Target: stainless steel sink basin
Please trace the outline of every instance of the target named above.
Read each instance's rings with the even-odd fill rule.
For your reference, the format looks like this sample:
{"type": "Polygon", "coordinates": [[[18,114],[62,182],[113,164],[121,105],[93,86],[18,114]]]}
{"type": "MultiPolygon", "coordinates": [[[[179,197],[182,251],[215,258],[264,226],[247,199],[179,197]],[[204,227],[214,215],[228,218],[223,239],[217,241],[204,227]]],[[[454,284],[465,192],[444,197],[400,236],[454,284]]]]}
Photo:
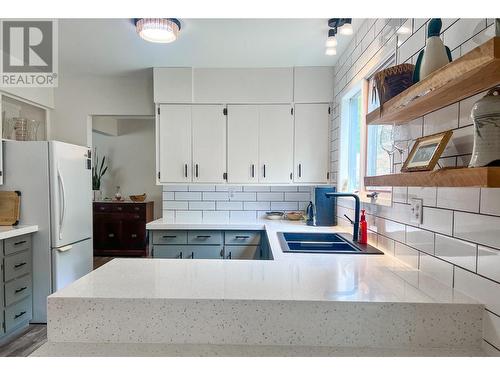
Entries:
{"type": "Polygon", "coordinates": [[[369,245],[363,245],[352,242],[347,238],[352,235],[345,233],[311,233],[289,232],[277,232],[284,253],[305,253],[336,254],[384,254],[381,251],[369,245]]]}

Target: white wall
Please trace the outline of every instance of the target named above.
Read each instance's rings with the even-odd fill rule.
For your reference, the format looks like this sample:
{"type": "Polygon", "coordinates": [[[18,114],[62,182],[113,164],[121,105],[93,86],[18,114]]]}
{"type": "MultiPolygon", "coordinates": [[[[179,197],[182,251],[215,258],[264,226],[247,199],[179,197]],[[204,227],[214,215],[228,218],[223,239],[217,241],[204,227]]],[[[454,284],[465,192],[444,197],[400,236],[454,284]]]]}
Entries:
{"type": "MultiPolygon", "coordinates": [[[[431,275],[436,280],[470,296],[486,305],[483,336],[486,347],[500,349],[500,189],[468,188],[403,187],[394,189],[393,207],[386,207],[364,204],[370,229],[369,241],[389,254],[393,255],[409,265],[431,275]],[[421,225],[411,225],[409,199],[414,198],[424,198],[423,221],[421,225]]],[[[340,57],[335,76],[335,96],[332,141],[333,159],[332,172],[338,172],[338,151],[341,104],[342,98],[352,86],[362,79],[390,53],[396,51],[397,63],[409,62],[414,63],[419,52],[425,45],[425,38],[428,19],[372,19],[366,21],[345,53],[340,57]],[[409,34],[396,34],[397,30],[402,24],[410,29],[409,34]]],[[[473,130],[470,112],[472,105],[482,95],[478,95],[419,118],[403,126],[402,140],[409,136],[413,138],[452,129],[454,134],[440,161],[443,166],[463,166],[468,164],[472,150],[473,130]]],[[[443,19],[442,37],[456,59],[490,38],[494,35],[493,19],[443,19]]],[[[339,198],[339,222],[344,221],[343,214],[353,215],[352,202],[339,198]]],[[[415,283],[432,297],[435,288],[416,277],[407,278],[408,283],[415,283]]],[[[401,160],[395,159],[396,170],[401,169],[401,160]]]]}
{"type": "Polygon", "coordinates": [[[108,161],[108,170],[103,178],[102,187],[104,197],[114,197],[116,186],[120,186],[122,195],[126,198],[131,195],[147,193],[148,200],[153,200],[155,204],[155,218],[161,217],[162,211],[162,187],[156,185],[155,174],[155,145],[154,120],[123,119],[118,121],[118,136],[107,135],[97,132],[93,132],[93,145],[97,150],[100,159],[104,154],[108,161]]]}
{"type": "Polygon", "coordinates": [[[78,76],[62,75],[59,80],[59,86],[55,91],[55,109],[52,116],[51,139],[82,145],[91,146],[91,134],[88,115],[154,115],[152,75],[152,68],[131,72],[124,76],[78,76]]]}

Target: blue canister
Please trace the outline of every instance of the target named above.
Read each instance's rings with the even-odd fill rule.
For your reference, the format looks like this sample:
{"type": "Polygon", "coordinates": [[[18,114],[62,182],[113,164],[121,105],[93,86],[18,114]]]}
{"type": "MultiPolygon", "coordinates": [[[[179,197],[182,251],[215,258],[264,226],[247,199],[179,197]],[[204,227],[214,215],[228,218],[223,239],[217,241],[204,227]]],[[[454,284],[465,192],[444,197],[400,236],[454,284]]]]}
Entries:
{"type": "Polygon", "coordinates": [[[337,198],[333,197],[328,197],[324,194],[329,193],[337,192],[335,187],[315,187],[315,195],[316,217],[315,226],[333,226],[337,225],[337,198]]]}

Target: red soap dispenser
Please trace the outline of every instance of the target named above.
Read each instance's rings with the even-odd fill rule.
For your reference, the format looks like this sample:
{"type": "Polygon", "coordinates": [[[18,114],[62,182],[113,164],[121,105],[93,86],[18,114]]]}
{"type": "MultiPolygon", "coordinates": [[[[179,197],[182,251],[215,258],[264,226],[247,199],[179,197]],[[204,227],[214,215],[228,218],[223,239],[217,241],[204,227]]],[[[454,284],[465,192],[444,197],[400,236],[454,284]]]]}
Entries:
{"type": "Polygon", "coordinates": [[[365,214],[365,210],[361,210],[361,216],[359,230],[358,243],[361,244],[367,244],[367,224],[365,214]]]}

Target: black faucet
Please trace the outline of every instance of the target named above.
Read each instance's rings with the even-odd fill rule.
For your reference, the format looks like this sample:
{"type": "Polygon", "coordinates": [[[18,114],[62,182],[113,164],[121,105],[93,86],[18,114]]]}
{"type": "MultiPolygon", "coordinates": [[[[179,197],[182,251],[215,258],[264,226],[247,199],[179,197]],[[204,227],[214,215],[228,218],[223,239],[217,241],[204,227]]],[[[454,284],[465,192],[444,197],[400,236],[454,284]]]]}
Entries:
{"type": "Polygon", "coordinates": [[[354,225],[353,232],[353,242],[357,242],[358,240],[359,225],[360,219],[360,200],[358,195],[351,193],[344,193],[334,192],[324,194],[328,197],[350,197],[354,198],[355,202],[355,217],[353,225],[354,225]]]}

